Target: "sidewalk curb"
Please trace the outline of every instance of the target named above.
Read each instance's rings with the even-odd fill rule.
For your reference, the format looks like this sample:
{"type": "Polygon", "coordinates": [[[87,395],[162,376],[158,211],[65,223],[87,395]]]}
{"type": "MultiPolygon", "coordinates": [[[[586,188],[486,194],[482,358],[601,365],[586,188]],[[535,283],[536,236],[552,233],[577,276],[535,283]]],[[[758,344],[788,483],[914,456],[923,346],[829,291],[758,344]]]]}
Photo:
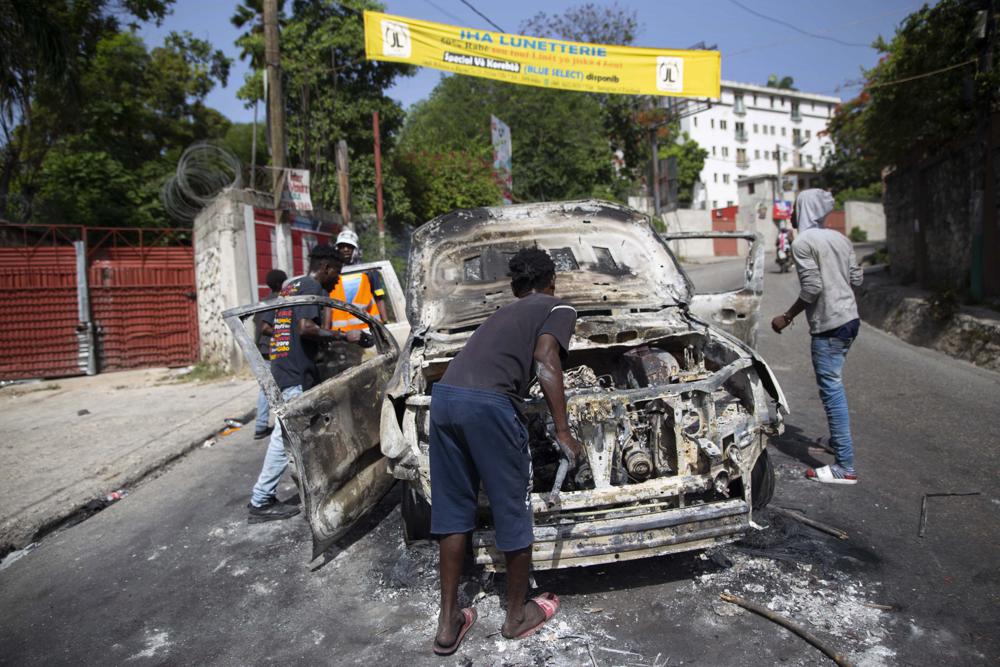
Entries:
{"type": "Polygon", "coordinates": [[[934,318],[923,293],[913,289],[891,284],[866,283],[857,291],[860,317],[866,322],[914,345],[931,348],[989,370],[1000,372],[1000,317],[979,317],[969,312],[959,312],[944,322],[934,318]]]}
{"type": "MultiPolygon", "coordinates": [[[[133,489],[148,479],[154,478],[174,463],[201,447],[205,441],[217,435],[220,429],[216,425],[187,443],[157,457],[149,462],[125,473],[95,497],[72,508],[67,509],[39,522],[37,526],[29,526],[26,530],[12,531],[6,534],[0,534],[0,561],[12,552],[16,551],[42,539],[61,529],[77,525],[110,506],[110,504],[95,511],[87,508],[90,503],[103,497],[118,488],[133,489]]],[[[256,416],[256,407],[238,414],[234,418],[242,422],[246,428],[256,416]]]]}

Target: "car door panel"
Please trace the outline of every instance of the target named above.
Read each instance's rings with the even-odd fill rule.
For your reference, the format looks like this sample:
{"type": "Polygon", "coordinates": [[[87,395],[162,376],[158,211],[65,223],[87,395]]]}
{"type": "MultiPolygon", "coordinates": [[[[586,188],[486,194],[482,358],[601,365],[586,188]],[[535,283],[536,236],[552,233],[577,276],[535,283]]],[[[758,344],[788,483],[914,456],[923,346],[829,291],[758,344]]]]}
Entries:
{"type": "Polygon", "coordinates": [[[388,460],[381,454],[379,433],[381,409],[386,387],[394,372],[399,348],[386,328],[353,305],[323,297],[306,296],[280,299],[276,302],[232,309],[222,314],[274,409],[277,426],[283,429],[284,443],[294,461],[306,517],[313,535],[313,558],[320,555],[383,497],[396,480],[387,472],[388,460]],[[258,312],[290,304],[316,304],[345,310],[367,323],[375,341],[374,356],[343,370],[289,401],[283,400],[267,365],[263,360],[243,322],[258,312]]]}
{"type": "Polygon", "coordinates": [[[755,349],[759,318],[759,310],[763,287],[764,253],[762,238],[759,234],[740,232],[692,232],[686,233],[662,235],[665,240],[683,240],[729,238],[744,239],[752,242],[746,260],[744,283],[740,289],[714,293],[698,293],[693,295],[689,305],[690,311],[700,319],[731,334],[751,347],[755,349]]]}

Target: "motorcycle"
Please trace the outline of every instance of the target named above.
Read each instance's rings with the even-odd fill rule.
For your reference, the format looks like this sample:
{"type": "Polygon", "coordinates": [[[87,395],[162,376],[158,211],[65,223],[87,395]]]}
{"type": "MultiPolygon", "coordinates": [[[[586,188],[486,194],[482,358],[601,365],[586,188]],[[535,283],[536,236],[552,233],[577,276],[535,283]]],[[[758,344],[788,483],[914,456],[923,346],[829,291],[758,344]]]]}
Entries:
{"type": "Polygon", "coordinates": [[[782,229],[778,232],[776,258],[780,273],[788,272],[791,264],[791,244],[790,233],[786,229],[782,229]]]}

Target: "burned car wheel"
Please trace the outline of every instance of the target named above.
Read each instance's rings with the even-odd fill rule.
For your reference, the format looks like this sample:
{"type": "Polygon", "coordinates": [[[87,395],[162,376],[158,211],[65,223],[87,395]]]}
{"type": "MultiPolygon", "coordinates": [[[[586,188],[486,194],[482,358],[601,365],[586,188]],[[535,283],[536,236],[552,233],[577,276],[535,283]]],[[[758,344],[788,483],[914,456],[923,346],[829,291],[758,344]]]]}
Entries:
{"type": "Polygon", "coordinates": [[[775,475],[773,466],[767,449],[763,449],[758,458],[751,473],[751,485],[752,507],[756,510],[762,509],[772,500],[775,486],[775,475]]]}
{"type": "Polygon", "coordinates": [[[404,481],[401,508],[405,542],[409,544],[416,541],[431,539],[431,510],[430,506],[409,481],[404,481]]]}

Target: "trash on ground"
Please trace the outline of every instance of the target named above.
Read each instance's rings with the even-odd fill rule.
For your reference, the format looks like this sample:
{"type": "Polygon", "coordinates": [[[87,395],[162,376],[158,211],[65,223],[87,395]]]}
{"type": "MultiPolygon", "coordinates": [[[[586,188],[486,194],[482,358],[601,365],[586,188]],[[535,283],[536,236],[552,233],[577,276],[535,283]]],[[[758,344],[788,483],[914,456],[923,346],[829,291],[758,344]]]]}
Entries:
{"type": "Polygon", "coordinates": [[[829,534],[843,540],[849,539],[848,533],[840,529],[807,517],[797,512],[779,507],[771,507],[772,511],[829,534]]]}
{"type": "Polygon", "coordinates": [[[228,426],[234,429],[238,429],[242,427],[244,423],[236,419],[231,418],[227,418],[223,420],[228,426]]]}
{"type": "Polygon", "coordinates": [[[935,497],[956,497],[981,495],[981,492],[946,492],[925,494],[922,499],[918,535],[919,537],[923,538],[925,534],[927,521],[927,504],[928,498],[935,497]]]}
{"type": "Polygon", "coordinates": [[[82,416],[89,415],[90,411],[86,409],[80,409],[82,410],[78,410],[77,414],[78,416],[82,416]]]}
{"type": "Polygon", "coordinates": [[[34,550],[39,546],[39,542],[34,542],[19,550],[11,552],[0,562],[0,571],[4,570],[15,562],[34,550]]]}
{"type": "Polygon", "coordinates": [[[209,448],[213,447],[216,443],[216,441],[214,438],[210,438],[206,440],[205,440],[202,446],[202,448],[209,448]]]}
{"type": "Polygon", "coordinates": [[[829,647],[803,628],[797,625],[788,619],[762,606],[733,595],[723,592],[719,597],[724,601],[738,605],[786,628],[799,636],[827,655],[838,665],[846,666],[850,664],[846,658],[829,647]]]}
{"type": "Polygon", "coordinates": [[[120,489],[112,492],[105,497],[105,501],[109,503],[116,502],[127,496],[128,492],[124,489],[120,489]]]}

